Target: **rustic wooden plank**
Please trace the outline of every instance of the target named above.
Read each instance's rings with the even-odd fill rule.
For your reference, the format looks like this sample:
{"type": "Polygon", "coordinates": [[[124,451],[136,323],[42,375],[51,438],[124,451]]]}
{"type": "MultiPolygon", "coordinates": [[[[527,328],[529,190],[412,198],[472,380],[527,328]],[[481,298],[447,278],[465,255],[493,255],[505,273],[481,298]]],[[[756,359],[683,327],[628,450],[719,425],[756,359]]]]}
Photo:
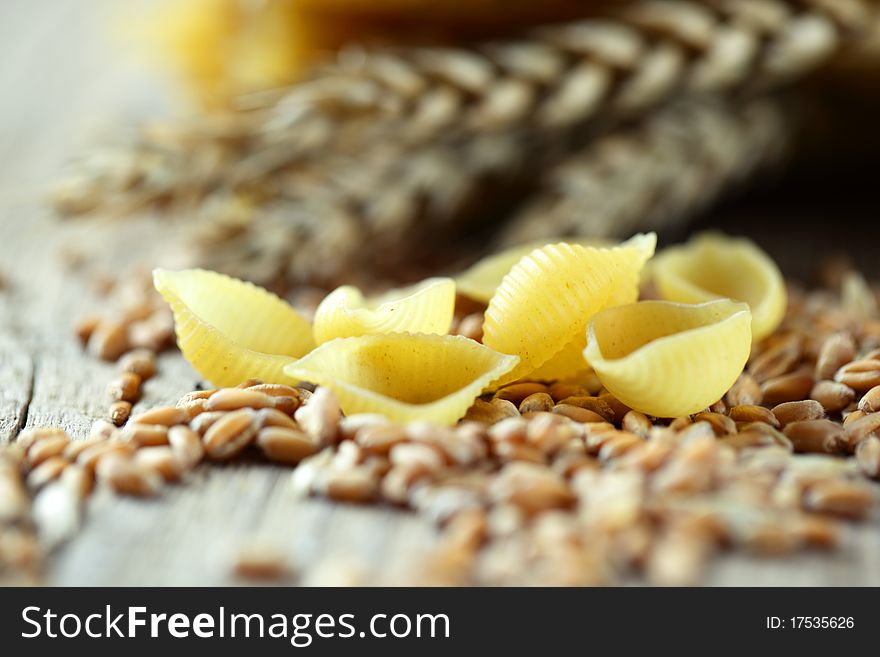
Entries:
{"type": "Polygon", "coordinates": [[[836,553],[828,553],[817,551],[774,557],[759,558],[746,554],[726,554],[715,562],[709,570],[705,586],[880,586],[880,518],[875,518],[868,524],[847,526],[844,532],[842,544],[836,553]]]}
{"type": "Polygon", "coordinates": [[[57,341],[44,341],[39,344],[34,361],[34,380],[26,427],[62,427],[74,438],[82,438],[86,436],[93,420],[105,416],[107,407],[106,388],[111,376],[112,366],[85,357],[80,347],[67,336],[59,336],[57,341]]]}
{"type": "Polygon", "coordinates": [[[134,585],[163,584],[200,585],[216,582],[216,565],[226,539],[247,532],[253,524],[254,518],[273,483],[274,478],[238,465],[225,468],[203,467],[193,474],[191,484],[167,488],[159,499],[147,501],[121,498],[100,490],[89,502],[85,527],[75,540],[54,559],[48,571],[51,583],[102,585],[129,584],[134,585]]]}
{"type": "Polygon", "coordinates": [[[25,424],[32,393],[32,385],[34,373],[33,362],[30,354],[22,350],[20,343],[9,336],[0,334],[0,444],[5,443],[15,438],[21,427],[25,424]]]}
{"type": "MultiPolygon", "coordinates": [[[[61,585],[212,585],[236,584],[223,560],[239,543],[256,538],[286,552],[291,564],[300,569],[327,556],[358,564],[368,577],[383,578],[385,565],[401,561],[419,549],[427,549],[434,531],[429,524],[407,513],[389,509],[336,505],[323,500],[302,500],[289,485],[293,469],[264,463],[229,464],[200,466],[184,484],[168,487],[158,500],[132,500],[100,492],[89,501],[83,530],[70,545],[62,549],[50,562],[47,581],[61,585]]],[[[144,386],[144,395],[135,410],[171,403],[198,383],[200,378],[177,353],[162,355],[158,375],[144,386]]],[[[86,393],[65,412],[51,411],[56,383],[38,381],[33,409],[36,416],[56,412],[55,421],[82,430],[87,425],[69,418],[78,416],[73,408],[89,406],[91,393],[86,393]]],[[[57,364],[39,371],[55,381],[62,366],[57,364]]],[[[67,349],[67,362],[75,361],[78,351],[67,349]]],[[[99,417],[102,407],[94,406],[91,412],[99,417]]]]}
{"type": "Polygon", "coordinates": [[[101,491],[89,502],[85,526],[77,538],[51,561],[47,581],[60,585],[224,585],[244,583],[232,577],[228,561],[236,549],[257,539],[282,551],[295,571],[291,584],[299,580],[295,574],[327,557],[356,565],[369,578],[381,577],[386,567],[429,545],[433,530],[426,524],[406,514],[380,509],[335,505],[323,500],[297,499],[289,486],[290,470],[266,464],[201,466],[185,485],[168,487],[159,499],[149,501],[120,498],[101,491]]]}

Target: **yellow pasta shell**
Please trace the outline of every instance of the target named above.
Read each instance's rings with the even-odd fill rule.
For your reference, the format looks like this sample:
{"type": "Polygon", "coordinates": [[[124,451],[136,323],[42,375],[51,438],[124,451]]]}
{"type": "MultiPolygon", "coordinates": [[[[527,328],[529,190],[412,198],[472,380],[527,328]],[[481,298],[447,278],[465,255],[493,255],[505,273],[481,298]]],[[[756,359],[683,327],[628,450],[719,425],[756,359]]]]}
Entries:
{"type": "Polygon", "coordinates": [[[528,375],[530,379],[541,381],[556,381],[572,379],[588,371],[589,366],[583,356],[583,352],[587,343],[585,331],[579,336],[570,342],[546,362],[528,375]]]}
{"type": "Polygon", "coordinates": [[[285,367],[285,372],[290,378],[308,381],[330,388],[335,392],[345,413],[380,413],[394,420],[403,422],[418,419],[450,424],[460,419],[482,391],[518,364],[518,357],[499,353],[473,340],[460,336],[416,334],[378,334],[347,338],[339,338],[323,344],[302,359],[285,367]]]}
{"type": "Polygon", "coordinates": [[[653,274],[659,293],[664,299],[686,303],[698,303],[719,298],[730,298],[748,303],[752,313],[752,329],[754,340],[758,341],[772,333],[781,323],[786,309],[787,295],[783,276],[772,259],[750,240],[730,237],[719,233],[705,233],[692,239],[685,245],[664,249],[653,263],[653,274]]]}
{"type": "Polygon", "coordinates": [[[592,315],[606,307],[635,301],[638,294],[639,272],[655,250],[656,236],[652,233],[637,235],[621,245],[610,248],[587,247],[575,244],[562,243],[547,245],[533,251],[518,262],[503,279],[488,305],[483,326],[483,343],[500,352],[520,356],[520,364],[504,380],[526,377],[546,363],[565,347],[585,334],[587,324],[592,315]]]}
{"type": "Polygon", "coordinates": [[[585,246],[607,247],[614,245],[611,241],[598,238],[565,239],[560,238],[542,240],[509,248],[500,252],[484,257],[456,277],[455,280],[458,292],[470,298],[484,303],[488,303],[504,277],[521,259],[537,249],[552,243],[563,242],[585,246]]]}
{"type": "Polygon", "coordinates": [[[342,286],[330,293],[317,308],[313,322],[313,332],[315,340],[318,344],[337,338],[380,333],[422,333],[445,334],[449,332],[454,312],[456,287],[452,278],[431,278],[409,288],[393,291],[373,299],[367,299],[358,288],[351,286],[342,286]]]}
{"type": "Polygon", "coordinates": [[[741,373],[749,355],[751,344],[751,314],[747,304],[724,299],[693,305],[662,301],[646,301],[606,309],[594,316],[588,330],[588,345],[583,354],[602,383],[617,399],[634,409],[656,417],[677,417],[698,412],[721,398],[741,373]]]}
{"type": "Polygon", "coordinates": [[[289,382],[290,378],[283,374],[283,367],[314,347],[310,324],[283,300],[263,289],[252,284],[210,271],[193,269],[180,271],[155,270],[154,285],[173,310],[178,345],[184,356],[199,373],[216,386],[232,386],[252,377],[269,382],[289,382]]]}

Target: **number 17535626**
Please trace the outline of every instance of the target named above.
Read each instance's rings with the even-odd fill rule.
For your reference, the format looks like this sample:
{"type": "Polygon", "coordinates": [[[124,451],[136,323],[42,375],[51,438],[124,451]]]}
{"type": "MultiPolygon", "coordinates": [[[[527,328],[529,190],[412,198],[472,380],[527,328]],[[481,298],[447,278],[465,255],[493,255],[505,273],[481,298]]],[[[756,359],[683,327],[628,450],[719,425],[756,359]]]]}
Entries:
{"type": "Polygon", "coordinates": [[[854,618],[843,616],[794,616],[785,618],[776,616],[768,616],[766,619],[766,629],[852,629],[854,626],[854,618]]]}

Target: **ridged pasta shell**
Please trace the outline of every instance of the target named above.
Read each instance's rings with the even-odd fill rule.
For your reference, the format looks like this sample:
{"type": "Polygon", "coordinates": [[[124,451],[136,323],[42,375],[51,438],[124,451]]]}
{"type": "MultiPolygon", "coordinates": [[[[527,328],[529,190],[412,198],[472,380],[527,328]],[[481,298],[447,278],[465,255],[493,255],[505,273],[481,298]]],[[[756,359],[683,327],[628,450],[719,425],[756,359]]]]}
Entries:
{"type": "Polygon", "coordinates": [[[752,312],[752,329],[754,341],[759,341],[774,331],[782,321],[786,309],[787,295],[783,276],[773,260],[750,240],[730,237],[719,233],[704,233],[692,239],[685,245],[664,249],[654,261],[652,269],[658,291],[664,299],[685,303],[698,303],[719,298],[729,298],[748,303],[752,312]]]}
{"type": "Polygon", "coordinates": [[[546,362],[528,375],[530,379],[541,381],[557,381],[571,379],[588,371],[590,368],[583,356],[583,352],[587,342],[586,337],[586,331],[581,335],[570,342],[546,362]]]}
{"type": "Polygon", "coordinates": [[[497,253],[486,256],[455,277],[457,291],[465,296],[484,303],[488,303],[504,277],[521,259],[537,249],[552,243],[564,242],[584,246],[607,247],[613,246],[613,242],[599,238],[588,238],[570,239],[560,238],[542,240],[510,248],[497,253]]]}
{"type": "Polygon", "coordinates": [[[210,271],[192,269],[180,271],[156,270],[153,275],[155,287],[169,304],[173,312],[178,345],[184,356],[201,375],[216,386],[232,386],[252,377],[269,382],[289,382],[290,378],[283,374],[283,367],[314,348],[311,325],[282,299],[255,285],[210,271]]]}
{"type": "Polygon", "coordinates": [[[372,299],[365,298],[358,288],[351,286],[341,286],[326,296],[317,309],[313,322],[313,335],[318,344],[337,338],[382,333],[421,333],[448,334],[453,318],[456,292],[455,283],[451,278],[431,278],[408,288],[393,291],[372,299]]]}
{"type": "Polygon", "coordinates": [[[483,326],[483,343],[499,352],[518,355],[521,363],[507,376],[504,382],[527,376],[546,363],[565,347],[585,334],[587,324],[592,315],[605,307],[635,301],[638,294],[639,275],[644,264],[653,254],[656,243],[656,234],[637,235],[618,246],[607,248],[588,247],[565,243],[551,244],[535,250],[520,260],[503,279],[488,305],[483,326]]]}
{"type": "Polygon", "coordinates": [[[285,367],[285,372],[290,378],[308,381],[330,388],[335,392],[345,413],[380,413],[398,422],[422,419],[450,425],[459,420],[482,392],[496,380],[516,366],[519,358],[499,353],[473,340],[461,336],[414,334],[377,334],[331,340],[323,344],[302,359],[285,367]]]}
{"type": "Polygon", "coordinates": [[[677,417],[698,412],[721,398],[742,372],[751,348],[751,314],[747,304],[724,299],[693,305],[662,301],[646,301],[610,308],[596,314],[589,325],[587,347],[583,353],[602,383],[617,399],[636,410],[659,417],[677,417]]]}

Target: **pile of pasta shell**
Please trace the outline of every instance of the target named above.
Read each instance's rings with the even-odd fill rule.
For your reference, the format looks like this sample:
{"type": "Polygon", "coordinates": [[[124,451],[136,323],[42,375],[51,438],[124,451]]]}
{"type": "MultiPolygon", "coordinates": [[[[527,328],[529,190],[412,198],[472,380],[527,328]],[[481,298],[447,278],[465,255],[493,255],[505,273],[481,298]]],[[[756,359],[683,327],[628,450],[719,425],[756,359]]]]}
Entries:
{"type": "Polygon", "coordinates": [[[251,377],[278,383],[308,382],[332,389],[345,413],[380,413],[395,421],[426,420],[447,424],[458,422],[481,395],[515,381],[577,381],[579,377],[596,376],[607,390],[630,408],[661,419],[696,413],[718,400],[743,371],[753,343],[778,327],[786,307],[783,277],[771,259],[750,241],[713,234],[699,235],[688,243],[663,250],[653,261],[657,237],[651,233],[637,235],[619,244],[567,241],[533,244],[489,256],[455,278],[437,277],[372,298],[351,285],[338,288],[323,298],[310,322],[282,299],[252,284],[206,270],[154,271],[154,284],[174,312],[177,341],[184,356],[200,374],[216,386],[231,386],[251,377]],[[481,341],[450,333],[458,294],[486,304],[481,341]],[[638,300],[647,282],[661,298],[638,300]]]}

